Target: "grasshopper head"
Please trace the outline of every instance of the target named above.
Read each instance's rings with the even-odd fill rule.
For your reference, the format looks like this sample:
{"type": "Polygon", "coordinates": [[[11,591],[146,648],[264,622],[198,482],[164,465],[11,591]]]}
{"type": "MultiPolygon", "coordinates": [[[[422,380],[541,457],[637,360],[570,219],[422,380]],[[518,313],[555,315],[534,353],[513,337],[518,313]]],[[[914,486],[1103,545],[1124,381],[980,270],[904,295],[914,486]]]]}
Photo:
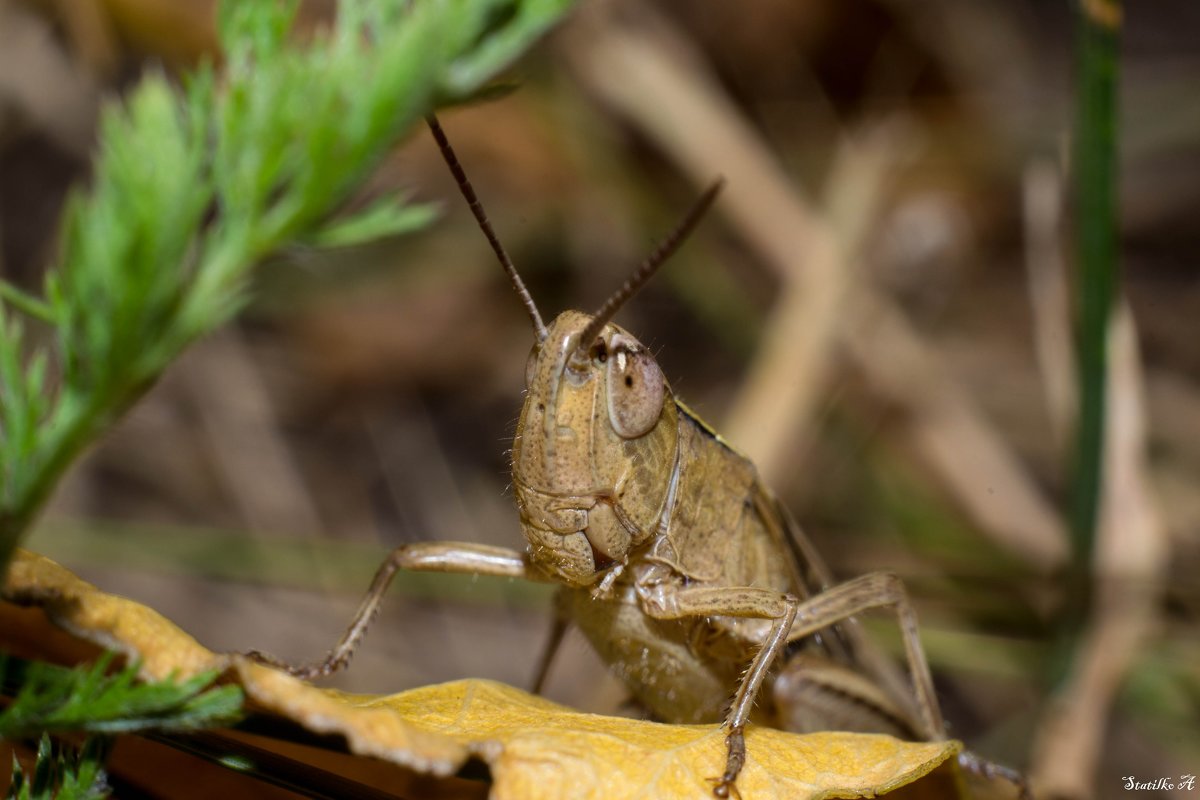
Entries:
{"type": "Polygon", "coordinates": [[[531,296],[493,230],[440,124],[431,115],[426,121],[471,210],[530,317],[536,340],[527,371],[527,394],[513,447],[513,486],[532,557],[551,574],[573,586],[586,586],[597,580],[600,572],[625,560],[631,550],[654,535],[671,484],[677,442],[676,410],[657,362],[636,339],[609,321],[679,246],[720,192],[719,180],[702,195],[675,229],[593,316],[573,311],[564,312],[547,329],[531,296]]]}
{"type": "Polygon", "coordinates": [[[513,483],[524,531],[535,561],[568,584],[584,586],[595,581],[600,571],[625,560],[630,550],[654,535],[674,459],[677,414],[660,367],[642,344],[618,326],[607,322],[594,334],[594,317],[573,310],[560,314],[531,353],[527,371],[527,393],[513,450],[513,483]]]}

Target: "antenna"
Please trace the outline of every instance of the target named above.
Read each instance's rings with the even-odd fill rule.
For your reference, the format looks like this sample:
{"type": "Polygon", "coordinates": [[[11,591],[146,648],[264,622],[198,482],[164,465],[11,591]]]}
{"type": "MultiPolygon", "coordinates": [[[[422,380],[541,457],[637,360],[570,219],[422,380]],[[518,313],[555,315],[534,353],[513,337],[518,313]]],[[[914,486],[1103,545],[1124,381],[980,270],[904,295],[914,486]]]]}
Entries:
{"type": "Polygon", "coordinates": [[[456,181],[461,193],[468,203],[471,211],[509,278],[514,288],[531,318],[538,341],[544,341],[548,335],[548,331],[540,315],[532,297],[519,275],[515,266],[497,237],[477,196],[435,115],[431,113],[426,117],[426,121],[445,161],[456,181]]]}
{"type": "Polygon", "coordinates": [[[693,205],[678,225],[636,269],[618,290],[606,300],[580,335],[578,349],[586,352],[592,341],[626,301],[634,295],[680,246],[714,201],[724,184],[724,178],[718,178],[693,205]]]}

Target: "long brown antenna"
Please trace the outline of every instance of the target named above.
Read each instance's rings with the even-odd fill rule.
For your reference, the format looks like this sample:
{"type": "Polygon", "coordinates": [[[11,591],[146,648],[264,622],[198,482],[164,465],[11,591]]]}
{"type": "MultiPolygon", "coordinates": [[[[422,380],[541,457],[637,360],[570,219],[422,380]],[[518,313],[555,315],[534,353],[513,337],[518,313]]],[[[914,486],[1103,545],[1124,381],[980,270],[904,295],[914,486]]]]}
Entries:
{"type": "Polygon", "coordinates": [[[578,348],[585,353],[597,335],[627,300],[634,295],[680,246],[714,201],[724,184],[724,179],[718,178],[693,205],[679,224],[639,266],[617,291],[609,297],[595,314],[591,322],[580,335],[578,348]]]}
{"type": "Polygon", "coordinates": [[[521,279],[513,263],[497,237],[475,192],[456,156],[435,115],[429,114],[426,120],[440,151],[471,211],[509,278],[514,288],[525,307],[532,321],[538,341],[544,341],[548,335],[548,331],[542,319],[531,295],[521,279]]]}

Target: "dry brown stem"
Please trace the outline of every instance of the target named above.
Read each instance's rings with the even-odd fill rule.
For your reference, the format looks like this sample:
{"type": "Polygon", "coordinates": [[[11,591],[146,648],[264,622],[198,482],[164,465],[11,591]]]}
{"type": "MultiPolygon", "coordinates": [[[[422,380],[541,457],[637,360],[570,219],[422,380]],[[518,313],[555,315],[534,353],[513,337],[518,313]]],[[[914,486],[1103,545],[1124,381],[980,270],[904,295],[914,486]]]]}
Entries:
{"type": "Polygon", "coordinates": [[[1038,161],[1027,166],[1023,178],[1023,221],[1025,237],[1027,278],[1033,322],[1033,333],[1040,375],[1046,395],[1047,410],[1059,455],[1065,454],[1069,434],[1074,422],[1074,410],[1077,406],[1073,379],[1075,359],[1073,351],[1066,272],[1060,248],[1060,226],[1062,215],[1062,188],[1058,166],[1046,161],[1038,161]]]}
{"type": "Polygon", "coordinates": [[[900,413],[904,421],[903,432],[908,442],[980,529],[1034,567],[1048,572],[1065,564],[1068,554],[1065,533],[1058,517],[1030,482],[1016,456],[956,382],[942,370],[933,351],[900,310],[878,295],[864,293],[857,300],[856,323],[846,330],[845,345],[855,364],[875,392],[900,413]]]}

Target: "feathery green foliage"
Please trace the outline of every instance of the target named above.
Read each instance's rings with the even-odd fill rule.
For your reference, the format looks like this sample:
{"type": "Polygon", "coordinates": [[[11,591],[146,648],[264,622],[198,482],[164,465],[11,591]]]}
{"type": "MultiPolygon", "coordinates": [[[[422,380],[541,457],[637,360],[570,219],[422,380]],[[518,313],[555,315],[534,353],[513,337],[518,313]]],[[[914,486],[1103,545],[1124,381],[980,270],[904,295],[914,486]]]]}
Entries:
{"type": "Polygon", "coordinates": [[[0,656],[0,671],[7,689],[10,683],[17,687],[15,699],[0,713],[0,739],[29,738],[47,732],[125,733],[143,729],[162,731],[183,731],[234,723],[240,715],[243,697],[239,686],[209,687],[216,676],[210,672],[183,681],[137,682],[137,664],[108,675],[113,654],[105,654],[93,665],[69,669],[38,662],[20,662],[0,656]]]}
{"type": "Polygon", "coordinates": [[[109,741],[106,737],[90,737],[78,751],[53,742],[46,734],[40,740],[33,775],[28,778],[14,756],[12,767],[12,779],[7,795],[8,800],[101,800],[109,795],[103,764],[107,756],[109,741]]]}
{"type": "Polygon", "coordinates": [[[27,662],[0,655],[0,680],[6,693],[16,695],[0,714],[0,739],[12,741],[40,737],[37,760],[32,776],[26,776],[15,760],[8,797],[21,800],[47,798],[99,798],[107,795],[103,770],[110,735],[143,730],[178,732],[231,724],[240,719],[243,695],[238,686],[209,687],[216,674],[206,673],[185,681],[137,682],[138,665],[134,664],[108,675],[114,654],[107,653],[93,664],[70,669],[37,662],[27,662]],[[78,752],[51,738],[49,734],[92,733],[78,752]]]}
{"type": "Polygon", "coordinates": [[[271,0],[242,0],[222,4],[217,25],[227,61],[219,79],[210,67],[199,68],[178,91],[161,73],[150,73],[124,102],[103,112],[93,184],[70,199],[63,222],[61,258],[47,276],[42,299],[6,285],[0,291],[0,570],[22,535],[68,464],[134,402],[184,348],[228,320],[246,304],[254,266],[274,252],[297,243],[344,245],[419,228],[431,219],[432,211],[390,197],[344,219],[338,212],[392,145],[439,101],[472,93],[557,19],[570,0],[342,0],[336,25],[301,48],[289,40],[296,4],[271,0]],[[31,352],[22,325],[10,308],[51,326],[50,344],[31,352]]]}

